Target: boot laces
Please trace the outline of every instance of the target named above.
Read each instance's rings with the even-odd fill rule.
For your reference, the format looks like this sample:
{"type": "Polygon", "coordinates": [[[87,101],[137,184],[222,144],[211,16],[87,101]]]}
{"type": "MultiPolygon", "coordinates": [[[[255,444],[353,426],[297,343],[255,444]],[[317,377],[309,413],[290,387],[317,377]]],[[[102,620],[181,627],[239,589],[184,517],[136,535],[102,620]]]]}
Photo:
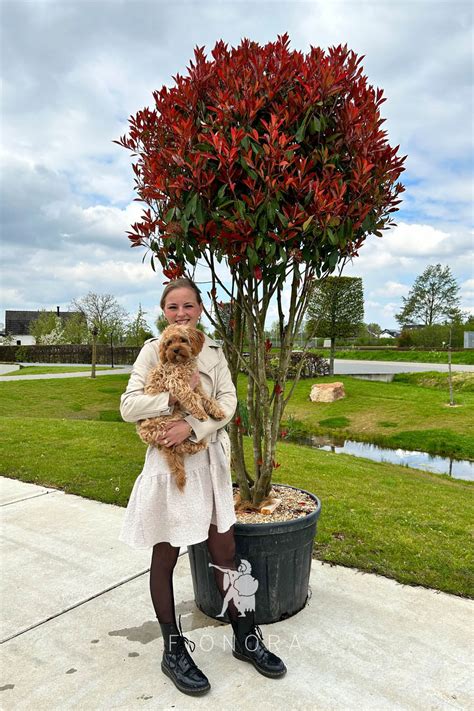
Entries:
{"type": "Polygon", "coordinates": [[[182,627],[181,622],[181,615],[179,615],[178,627],[180,634],[180,638],[178,641],[178,645],[181,646],[185,647],[185,644],[189,645],[191,653],[192,652],[194,652],[195,646],[196,646],[194,642],[183,635],[182,627]]]}
{"type": "Polygon", "coordinates": [[[252,634],[253,634],[260,639],[260,640],[263,644],[263,635],[261,630],[259,626],[255,624],[252,630],[252,634]]]}

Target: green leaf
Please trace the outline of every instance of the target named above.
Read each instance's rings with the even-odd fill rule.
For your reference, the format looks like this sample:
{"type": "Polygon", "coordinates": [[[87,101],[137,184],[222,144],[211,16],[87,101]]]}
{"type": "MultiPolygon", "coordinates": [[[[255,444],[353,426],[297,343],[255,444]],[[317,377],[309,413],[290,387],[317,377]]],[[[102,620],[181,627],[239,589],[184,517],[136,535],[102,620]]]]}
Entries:
{"type": "Polygon", "coordinates": [[[301,143],[303,139],[305,134],[308,121],[310,114],[312,111],[312,106],[308,108],[308,109],[303,120],[298,129],[295,135],[295,138],[296,142],[301,143]]]}
{"type": "Polygon", "coordinates": [[[321,123],[319,119],[316,117],[314,115],[310,122],[309,126],[309,130],[311,134],[315,134],[313,133],[318,132],[321,130],[321,123]]]}
{"type": "Polygon", "coordinates": [[[249,169],[249,167],[244,157],[241,154],[239,161],[243,169],[248,173],[249,169]]]}
{"type": "Polygon", "coordinates": [[[307,230],[311,223],[314,217],[314,215],[310,215],[303,225],[303,230],[304,232],[307,230]]]}
{"type": "Polygon", "coordinates": [[[195,213],[195,217],[197,225],[200,226],[204,224],[205,220],[204,212],[202,203],[201,199],[198,199],[197,201],[195,213]]]}
{"type": "Polygon", "coordinates": [[[327,233],[329,240],[332,243],[330,244],[336,245],[338,242],[337,235],[333,233],[335,232],[329,227],[327,229],[327,233]]]}
{"type": "Polygon", "coordinates": [[[240,200],[236,200],[235,202],[235,206],[239,215],[243,220],[245,216],[245,204],[244,202],[240,200]]]}
{"type": "Polygon", "coordinates": [[[265,245],[265,249],[267,253],[272,259],[275,254],[276,250],[276,243],[274,242],[267,242],[265,245]]]}
{"type": "Polygon", "coordinates": [[[164,221],[168,224],[173,218],[175,213],[175,208],[173,207],[174,208],[170,208],[166,213],[164,217],[164,221]]]}
{"type": "Polygon", "coordinates": [[[188,244],[185,244],[185,253],[187,261],[194,265],[196,264],[195,256],[193,251],[188,244]]]}
{"type": "Polygon", "coordinates": [[[187,218],[191,217],[189,216],[195,213],[197,200],[198,198],[198,194],[194,192],[190,198],[188,196],[188,198],[185,209],[185,214],[186,218],[187,218]]]}
{"type": "Polygon", "coordinates": [[[152,255],[151,258],[151,264],[152,270],[156,272],[154,261],[154,257],[152,255]]]}
{"type": "Polygon", "coordinates": [[[250,246],[248,246],[247,249],[247,254],[249,261],[250,267],[252,268],[256,266],[259,262],[259,259],[257,254],[254,249],[250,246]]]}
{"type": "Polygon", "coordinates": [[[180,221],[181,226],[183,230],[185,237],[188,233],[189,221],[184,214],[180,221]]]}
{"type": "MultiPolygon", "coordinates": [[[[268,222],[266,214],[262,214],[259,219],[258,222],[259,227],[262,232],[266,234],[268,229],[268,222]]],[[[261,236],[259,239],[262,240],[261,236]]]]}
{"type": "Polygon", "coordinates": [[[278,206],[276,201],[272,200],[267,203],[267,213],[268,219],[272,225],[274,223],[276,212],[277,206],[278,206]]]}
{"type": "Polygon", "coordinates": [[[264,152],[263,149],[263,148],[259,143],[252,139],[250,139],[250,143],[253,151],[255,154],[260,154],[264,152]]]}
{"type": "Polygon", "coordinates": [[[337,264],[339,257],[339,253],[338,251],[334,251],[330,253],[328,260],[329,265],[331,269],[334,269],[337,264]]]}
{"type": "Polygon", "coordinates": [[[255,246],[257,250],[259,249],[263,241],[263,239],[262,235],[258,235],[256,239],[255,246]]]}
{"type": "Polygon", "coordinates": [[[218,205],[219,209],[220,210],[221,210],[225,207],[231,204],[233,204],[234,200],[231,198],[227,199],[224,199],[224,201],[218,205]]]}
{"type": "Polygon", "coordinates": [[[284,214],[279,211],[277,211],[276,214],[278,217],[282,225],[282,226],[286,228],[288,225],[288,220],[284,214]]]}
{"type": "Polygon", "coordinates": [[[374,230],[375,224],[375,219],[373,215],[369,213],[364,220],[361,226],[361,230],[364,232],[369,231],[367,232],[371,232],[374,230]]]}
{"type": "Polygon", "coordinates": [[[305,122],[303,121],[295,135],[295,141],[299,143],[301,143],[303,140],[306,128],[305,122]]]}
{"type": "Polygon", "coordinates": [[[218,198],[222,198],[224,195],[225,191],[227,187],[227,184],[224,183],[219,189],[217,195],[218,198]]]}

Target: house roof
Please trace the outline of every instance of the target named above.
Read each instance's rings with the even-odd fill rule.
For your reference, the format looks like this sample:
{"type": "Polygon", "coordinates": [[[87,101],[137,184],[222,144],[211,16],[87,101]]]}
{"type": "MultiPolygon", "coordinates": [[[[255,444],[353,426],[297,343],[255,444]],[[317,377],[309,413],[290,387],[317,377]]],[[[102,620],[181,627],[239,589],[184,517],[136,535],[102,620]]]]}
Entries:
{"type": "Polygon", "coordinates": [[[394,338],[399,336],[400,335],[400,331],[395,330],[391,329],[383,329],[380,334],[380,336],[383,336],[384,334],[388,334],[394,338]]]}
{"type": "MultiPolygon", "coordinates": [[[[28,335],[30,332],[30,323],[39,317],[41,310],[33,311],[19,311],[7,310],[5,313],[5,333],[10,333],[16,335],[28,335]]],[[[48,311],[45,313],[58,315],[64,321],[80,312],[60,312],[56,311],[48,311]]]]}

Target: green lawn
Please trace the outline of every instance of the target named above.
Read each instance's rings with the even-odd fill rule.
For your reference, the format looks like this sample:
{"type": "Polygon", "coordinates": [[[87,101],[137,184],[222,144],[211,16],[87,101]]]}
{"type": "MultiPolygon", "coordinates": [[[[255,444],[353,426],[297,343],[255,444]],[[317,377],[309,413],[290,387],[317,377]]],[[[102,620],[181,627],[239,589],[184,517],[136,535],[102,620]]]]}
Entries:
{"type": "Polygon", "coordinates": [[[76,378],[13,381],[0,382],[0,416],[5,415],[24,417],[63,418],[97,420],[111,419],[117,421],[122,421],[118,410],[121,393],[125,390],[129,374],[106,375],[96,379],[86,378],[76,378]]]}
{"type": "MultiPolygon", "coordinates": [[[[391,383],[360,380],[347,376],[319,379],[325,382],[338,380],[344,383],[347,398],[333,403],[312,403],[309,399],[310,386],[319,380],[299,380],[284,416],[283,427],[292,434],[335,434],[361,441],[367,441],[390,447],[421,450],[436,454],[464,459],[474,459],[474,438],[472,434],[472,423],[474,419],[474,374],[455,374],[455,400],[459,407],[448,408],[449,397],[446,374],[422,373],[414,375],[401,374],[391,383]]],[[[126,386],[128,374],[118,374],[95,379],[85,378],[58,379],[0,383],[0,415],[114,421],[121,420],[118,410],[120,397],[126,386]]],[[[245,400],[246,377],[240,376],[238,390],[239,398],[245,400]]]]}
{"type": "MultiPolygon", "coordinates": [[[[427,586],[463,596],[473,596],[473,564],[469,537],[472,533],[473,507],[472,500],[473,486],[468,482],[400,467],[311,449],[288,442],[278,444],[277,460],[281,465],[275,472],[275,483],[286,483],[309,490],[322,499],[323,509],[313,554],[319,559],[385,575],[404,583],[427,586]]],[[[142,467],[145,447],[136,435],[134,425],[121,422],[118,412],[119,399],[127,381],[127,375],[112,375],[93,380],[87,378],[0,383],[0,474],[20,480],[58,488],[84,497],[125,506],[135,479],[142,467]]],[[[346,378],[348,397],[343,403],[349,408],[336,414],[333,406],[325,405],[312,420],[346,418],[364,424],[372,411],[375,424],[395,418],[400,408],[407,413],[413,408],[411,424],[418,433],[427,425],[415,419],[424,416],[433,428],[433,409],[442,407],[443,390],[420,382],[376,383],[346,378]],[[393,403],[399,403],[393,410],[383,412],[383,401],[390,410],[393,403]],[[416,402],[421,396],[424,406],[419,410],[416,402]]],[[[301,417],[311,418],[305,399],[310,382],[302,381],[297,387],[292,408],[301,417]]],[[[461,437],[468,437],[463,416],[448,425],[461,437]]],[[[457,391],[464,404],[457,412],[463,412],[472,393],[457,391]]],[[[251,458],[251,443],[246,439],[246,455],[251,458]]]]}
{"type": "MultiPolygon", "coordinates": [[[[474,374],[455,374],[455,400],[458,406],[453,408],[448,407],[449,399],[447,374],[422,373],[415,376],[400,375],[391,383],[360,380],[347,376],[336,376],[317,379],[299,380],[284,415],[282,428],[289,431],[289,437],[308,434],[330,434],[394,448],[415,449],[435,454],[463,459],[474,459],[474,441],[472,424],[474,420],[474,374]],[[313,403],[308,399],[312,384],[319,382],[330,382],[343,381],[347,397],[332,403],[313,403]]],[[[239,379],[238,398],[245,400],[246,378],[239,379]]],[[[287,383],[286,394],[291,386],[287,383]]]]}
{"type": "MultiPolygon", "coordinates": [[[[278,446],[279,469],[274,483],[287,483],[313,492],[322,500],[323,508],[313,554],[319,559],[385,575],[404,583],[422,585],[465,596],[472,596],[472,561],[468,538],[473,518],[472,494],[474,490],[468,483],[387,464],[381,464],[301,447],[285,442],[278,446]]],[[[141,470],[145,448],[135,433],[133,425],[115,422],[79,421],[70,419],[16,418],[1,419],[0,470],[2,474],[25,481],[61,489],[87,498],[125,506],[135,479],[141,470]]],[[[250,441],[246,440],[247,457],[251,456],[250,441]]]]}
{"type": "MultiPolygon", "coordinates": [[[[360,360],[381,361],[414,362],[444,364],[448,364],[448,354],[446,350],[420,351],[415,350],[411,351],[385,350],[363,350],[341,349],[336,351],[335,358],[339,359],[360,360]]],[[[474,352],[471,350],[452,352],[452,363],[457,364],[474,365],[474,352]]],[[[325,358],[329,358],[329,349],[313,349],[313,352],[317,353],[325,358]]]]}
{"type": "MultiPolygon", "coordinates": [[[[2,375],[15,376],[62,373],[85,372],[91,372],[91,368],[90,364],[85,366],[26,366],[17,370],[11,371],[7,373],[2,373],[2,375]]],[[[97,366],[95,370],[109,370],[109,367],[101,366],[97,366]]]]}

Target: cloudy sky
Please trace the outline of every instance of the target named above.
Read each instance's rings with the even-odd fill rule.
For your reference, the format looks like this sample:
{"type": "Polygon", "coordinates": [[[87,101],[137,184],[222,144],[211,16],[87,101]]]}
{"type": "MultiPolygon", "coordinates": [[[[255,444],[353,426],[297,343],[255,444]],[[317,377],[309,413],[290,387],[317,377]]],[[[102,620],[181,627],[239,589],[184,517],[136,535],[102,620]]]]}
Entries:
{"type": "MultiPolygon", "coordinates": [[[[461,287],[462,307],[473,311],[474,282],[472,270],[472,117],[473,113],[472,12],[470,3],[453,0],[367,0],[291,2],[254,1],[174,2],[127,0],[0,0],[2,96],[1,129],[2,170],[0,323],[6,309],[66,308],[72,299],[91,291],[114,294],[128,312],[136,312],[140,301],[151,325],[159,312],[158,301],[165,279],[141,261],[145,250],[130,249],[125,232],[138,216],[141,204],[135,202],[130,154],[112,142],[128,131],[128,117],[152,102],[152,91],[172,82],[171,75],[184,74],[195,45],[205,45],[209,52],[219,38],[234,46],[245,36],[263,44],[288,31],[292,48],[307,52],[311,45],[325,48],[342,43],[364,56],[363,66],[371,84],[383,88],[387,99],[381,108],[391,145],[400,144],[400,153],[407,155],[402,208],[396,216],[397,226],[380,238],[371,237],[345,275],[364,277],[366,320],[395,328],[394,315],[417,275],[429,264],[449,265],[461,287]]],[[[206,271],[196,272],[197,281],[207,279],[206,271]]]]}

